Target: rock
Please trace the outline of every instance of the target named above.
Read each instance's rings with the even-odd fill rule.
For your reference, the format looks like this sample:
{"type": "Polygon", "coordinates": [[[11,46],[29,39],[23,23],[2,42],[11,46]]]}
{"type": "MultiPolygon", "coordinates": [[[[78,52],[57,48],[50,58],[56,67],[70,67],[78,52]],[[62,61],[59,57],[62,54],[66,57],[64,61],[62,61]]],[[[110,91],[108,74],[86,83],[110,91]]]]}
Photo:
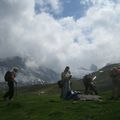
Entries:
{"type": "Polygon", "coordinates": [[[80,94],[80,100],[85,101],[102,101],[102,97],[97,95],[88,95],[80,94]]]}

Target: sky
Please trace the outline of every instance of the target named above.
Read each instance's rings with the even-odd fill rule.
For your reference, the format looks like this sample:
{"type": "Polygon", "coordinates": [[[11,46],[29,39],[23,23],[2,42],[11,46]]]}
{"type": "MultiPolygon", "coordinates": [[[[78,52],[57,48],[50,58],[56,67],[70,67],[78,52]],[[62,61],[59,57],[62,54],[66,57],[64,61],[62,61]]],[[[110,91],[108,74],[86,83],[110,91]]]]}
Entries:
{"type": "Polygon", "coordinates": [[[88,68],[93,64],[97,65],[99,69],[100,68],[109,63],[120,63],[120,0],[0,0],[0,58],[4,58],[18,56],[22,57],[27,59],[26,65],[30,67],[45,66],[51,68],[57,72],[61,72],[66,66],[70,66],[72,72],[79,74],[79,68],[83,67],[88,68]]]}

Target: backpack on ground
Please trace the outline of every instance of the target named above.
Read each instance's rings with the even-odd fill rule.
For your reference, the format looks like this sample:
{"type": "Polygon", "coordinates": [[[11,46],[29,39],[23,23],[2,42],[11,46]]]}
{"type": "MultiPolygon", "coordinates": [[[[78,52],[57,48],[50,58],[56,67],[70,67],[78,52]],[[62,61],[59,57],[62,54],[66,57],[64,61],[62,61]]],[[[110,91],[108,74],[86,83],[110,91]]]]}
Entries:
{"type": "Polygon", "coordinates": [[[65,100],[79,100],[80,98],[80,94],[82,94],[78,91],[74,91],[70,90],[72,91],[68,91],[66,97],[65,95],[65,100]]]}
{"type": "Polygon", "coordinates": [[[11,72],[9,71],[8,70],[5,74],[4,78],[6,82],[10,80],[11,78],[11,72]]]}

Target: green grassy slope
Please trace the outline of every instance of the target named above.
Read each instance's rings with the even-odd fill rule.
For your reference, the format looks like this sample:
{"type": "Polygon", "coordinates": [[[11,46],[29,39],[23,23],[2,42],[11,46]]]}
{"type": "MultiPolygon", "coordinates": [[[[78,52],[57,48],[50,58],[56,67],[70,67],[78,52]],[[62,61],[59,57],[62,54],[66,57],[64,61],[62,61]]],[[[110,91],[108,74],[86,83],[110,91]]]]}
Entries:
{"type": "MultiPolygon", "coordinates": [[[[109,75],[109,70],[114,66],[118,66],[118,64],[113,64],[115,65],[110,65],[100,69],[104,71],[102,73],[98,71],[93,74],[97,76],[96,83],[96,84],[100,91],[99,92],[101,96],[103,97],[103,101],[99,102],[91,101],[63,101],[59,99],[59,96],[60,90],[57,85],[57,84],[46,85],[42,86],[38,85],[25,87],[18,89],[17,96],[13,97],[16,98],[12,102],[12,103],[8,105],[7,102],[2,101],[3,92],[0,92],[0,120],[120,120],[120,100],[109,100],[110,96],[111,96],[111,92],[108,92],[108,90],[111,90],[111,81],[109,75]],[[101,94],[101,89],[105,91],[106,88],[106,92],[104,91],[101,94]]],[[[82,81],[73,80],[72,83],[72,89],[74,90],[78,90],[83,91],[84,87],[82,81]]]]}
{"type": "Polygon", "coordinates": [[[18,94],[20,95],[15,96],[15,98],[13,102],[11,104],[7,105],[7,103],[2,101],[2,92],[0,95],[0,120],[119,120],[120,118],[120,113],[119,115],[120,109],[120,100],[108,100],[108,97],[109,99],[111,93],[109,92],[105,92],[101,94],[103,96],[103,100],[102,102],[88,101],[63,101],[59,99],[59,94],[41,94],[43,95],[35,94],[38,92],[27,93],[29,92],[23,93],[18,94]]]}

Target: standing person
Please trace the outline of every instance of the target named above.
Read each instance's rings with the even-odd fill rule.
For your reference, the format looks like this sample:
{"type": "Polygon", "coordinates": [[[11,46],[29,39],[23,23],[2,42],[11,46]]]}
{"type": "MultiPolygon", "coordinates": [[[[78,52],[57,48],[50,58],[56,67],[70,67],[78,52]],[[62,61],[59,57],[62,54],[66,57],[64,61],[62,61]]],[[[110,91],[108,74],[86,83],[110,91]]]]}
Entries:
{"type": "Polygon", "coordinates": [[[118,99],[120,96],[120,68],[115,67],[113,68],[112,69],[110,73],[110,74],[112,81],[112,95],[111,99],[118,99]]]}
{"type": "Polygon", "coordinates": [[[16,74],[18,73],[18,69],[19,68],[15,67],[11,70],[13,71],[7,71],[4,78],[5,78],[5,82],[6,81],[8,86],[8,90],[3,97],[5,101],[6,100],[9,99],[11,102],[12,97],[13,99],[14,93],[14,83],[17,84],[17,82],[15,80],[16,74]]]}
{"type": "Polygon", "coordinates": [[[63,83],[63,87],[61,89],[61,98],[64,99],[65,99],[68,92],[71,91],[70,80],[72,76],[70,71],[70,67],[69,66],[66,66],[65,70],[64,68],[64,72],[62,72],[61,77],[63,83]]]}

